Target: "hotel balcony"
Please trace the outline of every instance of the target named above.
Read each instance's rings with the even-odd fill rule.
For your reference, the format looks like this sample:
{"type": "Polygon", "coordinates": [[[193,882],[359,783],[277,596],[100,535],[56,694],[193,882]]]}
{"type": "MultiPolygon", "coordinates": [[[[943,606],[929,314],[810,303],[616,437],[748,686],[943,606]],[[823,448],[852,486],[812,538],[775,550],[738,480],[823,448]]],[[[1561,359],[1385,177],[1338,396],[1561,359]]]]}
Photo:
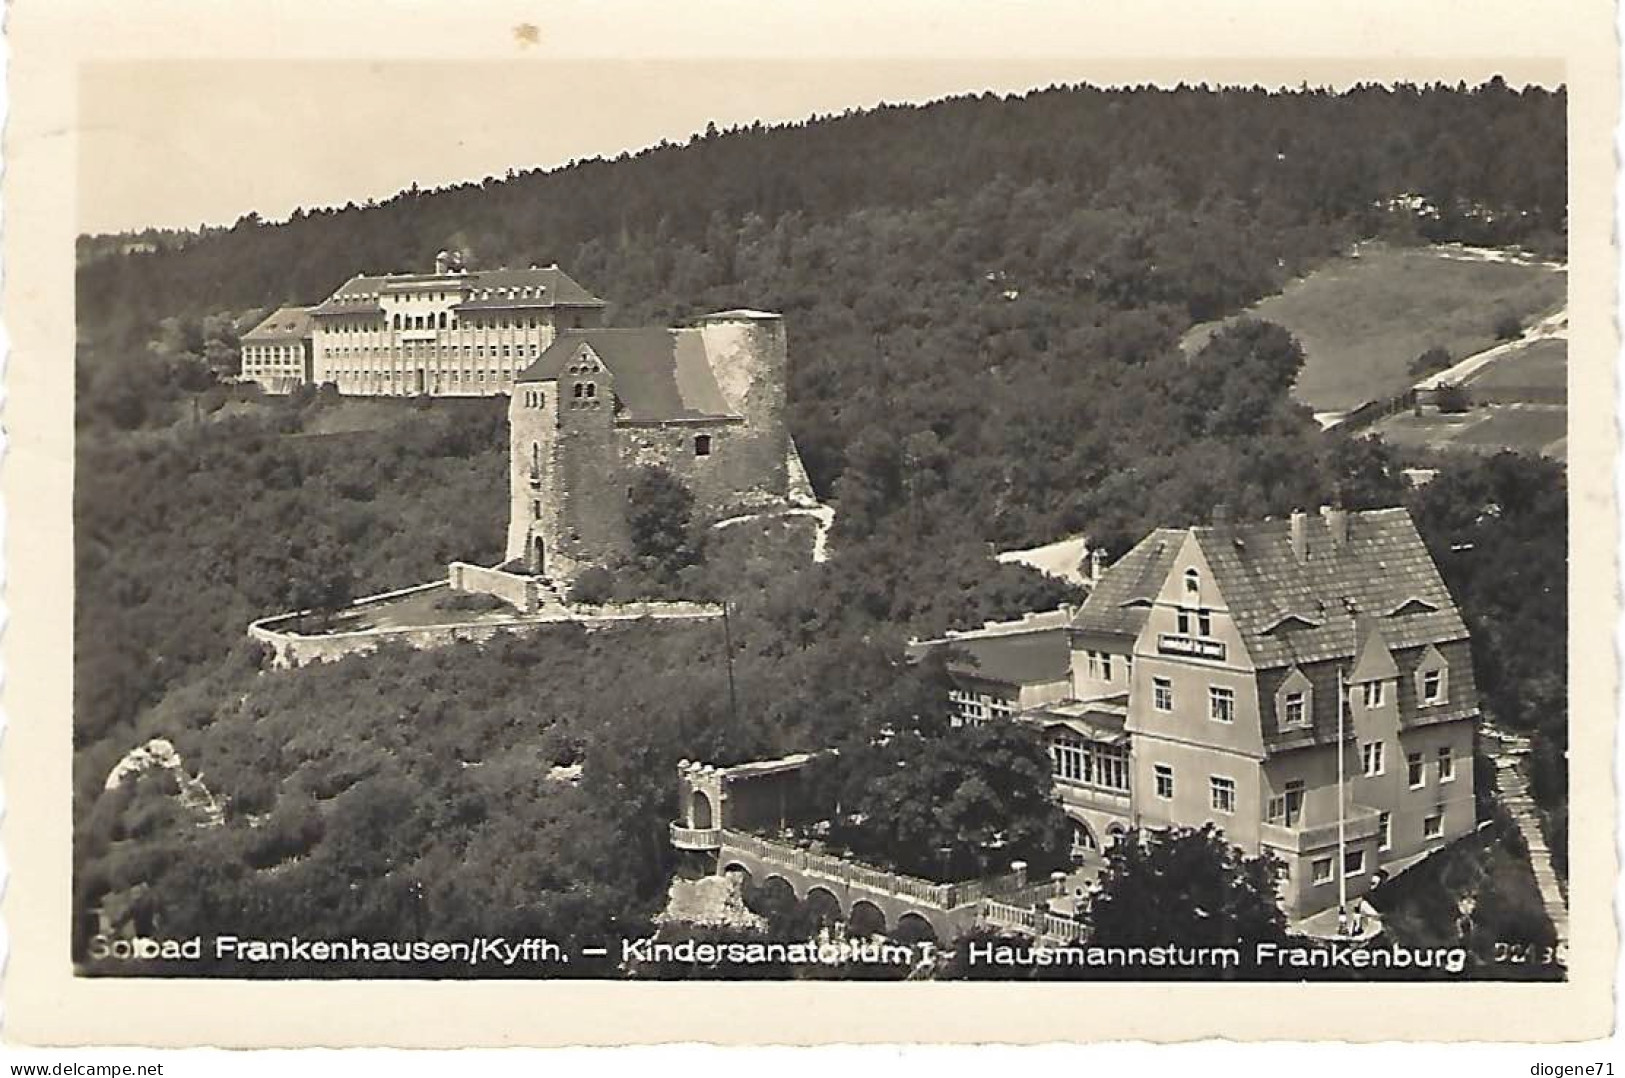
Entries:
{"type": "Polygon", "coordinates": [[[1129,790],[1121,790],[1057,778],[1053,783],[1054,790],[1064,805],[1090,809],[1121,816],[1126,821],[1132,816],[1131,797],[1129,790]]]}
{"type": "MultiPolygon", "coordinates": [[[[1335,819],[1308,824],[1301,822],[1291,826],[1278,823],[1263,822],[1260,826],[1260,840],[1265,845],[1296,854],[1301,854],[1334,846],[1338,841],[1339,824],[1335,819]]],[[[1354,804],[1349,809],[1346,821],[1346,838],[1350,844],[1376,837],[1380,826],[1380,814],[1377,810],[1354,804]]]]}
{"type": "Polygon", "coordinates": [[[722,846],[722,828],[690,828],[673,821],[670,825],[670,840],[673,847],[684,850],[705,851],[714,851],[722,846]]]}

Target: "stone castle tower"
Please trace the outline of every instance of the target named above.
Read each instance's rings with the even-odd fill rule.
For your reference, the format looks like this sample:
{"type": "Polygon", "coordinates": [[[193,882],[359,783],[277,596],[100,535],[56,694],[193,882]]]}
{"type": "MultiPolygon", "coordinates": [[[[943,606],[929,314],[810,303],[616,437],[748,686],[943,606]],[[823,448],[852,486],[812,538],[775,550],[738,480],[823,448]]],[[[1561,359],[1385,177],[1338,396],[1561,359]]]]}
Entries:
{"type": "Polygon", "coordinates": [[[782,317],[765,311],[735,310],[707,316],[686,328],[585,329],[564,332],[516,379],[510,405],[511,504],[505,559],[510,567],[567,583],[584,567],[630,551],[626,522],[628,494],[639,468],[658,464],[674,474],[692,490],[696,517],[784,504],[790,496],[793,449],[784,420],[789,361],[782,317]]]}

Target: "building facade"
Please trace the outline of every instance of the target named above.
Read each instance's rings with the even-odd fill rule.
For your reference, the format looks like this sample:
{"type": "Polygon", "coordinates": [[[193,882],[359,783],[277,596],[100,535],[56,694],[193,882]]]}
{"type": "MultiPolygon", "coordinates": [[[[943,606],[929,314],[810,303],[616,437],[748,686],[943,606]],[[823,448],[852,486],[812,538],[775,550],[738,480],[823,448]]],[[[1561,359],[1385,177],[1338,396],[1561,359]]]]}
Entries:
{"type": "Polygon", "coordinates": [[[605,305],[554,265],[520,270],[462,271],[449,254],[439,255],[433,273],[353,277],[310,312],[313,320],[313,379],[320,384],[333,383],[346,395],[417,396],[486,396],[512,393],[516,374],[534,363],[562,331],[601,325],[605,305]]]}
{"type": "Polygon", "coordinates": [[[788,358],[784,326],[777,314],[739,309],[708,316],[687,328],[567,329],[515,376],[510,406],[510,517],[506,550],[507,566],[566,583],[583,567],[631,552],[626,513],[633,482],[643,466],[663,466],[691,490],[697,517],[785,504],[792,498],[793,448],[784,419],[788,358]]]}
{"type": "MultiPolygon", "coordinates": [[[[1102,575],[1064,631],[1071,659],[1066,698],[1018,711],[1017,718],[1046,730],[1058,795],[1074,822],[1074,852],[1087,859],[1125,828],[1216,825],[1244,851],[1272,853],[1284,866],[1282,903],[1294,917],[1329,908],[1363,894],[1381,875],[1400,871],[1476,826],[1473,763],[1478,712],[1467,629],[1406,511],[1295,513],[1285,520],[1154,531],[1102,575]]],[[[1019,682],[1045,672],[1007,663],[964,680],[960,693],[1003,677],[1002,698],[1019,698],[1019,682]]]]}
{"type": "Polygon", "coordinates": [[[312,320],[309,308],[289,306],[278,309],[240,338],[241,378],[257,383],[267,393],[286,393],[313,379],[312,320]]]}

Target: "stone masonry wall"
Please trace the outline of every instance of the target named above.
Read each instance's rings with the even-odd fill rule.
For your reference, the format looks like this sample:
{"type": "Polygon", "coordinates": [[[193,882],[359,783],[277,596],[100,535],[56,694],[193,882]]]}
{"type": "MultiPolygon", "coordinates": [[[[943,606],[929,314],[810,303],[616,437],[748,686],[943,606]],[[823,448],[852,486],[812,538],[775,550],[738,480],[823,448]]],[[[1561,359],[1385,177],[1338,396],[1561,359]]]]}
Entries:
{"type": "Polygon", "coordinates": [[[611,373],[601,367],[575,376],[567,371],[559,380],[558,484],[557,493],[559,532],[553,550],[573,571],[548,574],[556,580],[568,580],[578,566],[602,562],[612,555],[630,551],[626,519],[626,493],[630,480],[622,467],[614,424],[614,379],[611,373]],[[573,390],[577,381],[590,382],[597,388],[594,398],[575,398],[573,390]]]}
{"type": "Polygon", "coordinates": [[[711,423],[672,423],[621,427],[616,429],[624,468],[629,477],[645,466],[662,466],[679,478],[695,496],[694,512],[697,517],[716,516],[734,508],[760,506],[784,501],[786,489],[777,482],[784,470],[766,458],[771,445],[736,420],[711,423]],[[696,452],[696,439],[703,436],[710,439],[710,454],[701,457],[696,452]]]}
{"type": "Polygon", "coordinates": [[[516,386],[509,407],[510,433],[510,517],[506,547],[506,561],[523,560],[528,570],[533,556],[532,536],[541,535],[549,558],[556,551],[559,530],[558,445],[558,385],[554,383],[527,383],[516,386]]]}
{"type": "MultiPolygon", "coordinates": [[[[260,620],[250,625],[247,635],[269,647],[275,667],[286,668],[370,653],[385,645],[402,644],[424,650],[459,642],[484,642],[502,634],[534,634],[559,631],[562,626],[578,627],[589,632],[616,631],[647,623],[680,630],[722,618],[721,606],[694,602],[650,602],[597,607],[555,608],[556,614],[502,621],[454,622],[438,625],[305,635],[282,628],[295,622],[291,614],[260,620]]],[[[429,587],[445,587],[444,581],[429,587]]]]}

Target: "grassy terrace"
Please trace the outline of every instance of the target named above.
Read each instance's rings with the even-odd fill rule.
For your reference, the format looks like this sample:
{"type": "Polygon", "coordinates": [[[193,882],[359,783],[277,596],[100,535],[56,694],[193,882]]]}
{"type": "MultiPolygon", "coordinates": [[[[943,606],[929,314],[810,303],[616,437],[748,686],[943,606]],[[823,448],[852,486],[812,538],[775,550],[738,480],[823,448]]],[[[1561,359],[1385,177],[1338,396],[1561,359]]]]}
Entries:
{"type": "Polygon", "coordinates": [[[1531,389],[1538,391],[1561,391],[1567,389],[1568,343],[1566,339],[1547,339],[1535,341],[1486,366],[1467,382],[1475,390],[1487,389],[1501,392],[1531,389]]]}
{"type": "MultiPolygon", "coordinates": [[[[1459,359],[1496,345],[1495,323],[1509,312],[1526,324],[1564,304],[1567,272],[1546,265],[1475,257],[1447,248],[1396,248],[1370,243],[1353,256],[1338,258],[1255,305],[1248,313],[1287,327],[1304,346],[1307,360],[1294,394],[1318,412],[1351,410],[1365,402],[1399,392],[1415,381],[1408,365],[1428,348],[1442,347],[1459,359]]],[[[1192,328],[1183,344],[1192,353],[1217,327],[1212,323],[1192,328]]]]}
{"type": "MultiPolygon", "coordinates": [[[[518,616],[518,611],[505,604],[480,609],[466,601],[459,603],[448,589],[443,587],[413,593],[393,599],[339,612],[323,627],[314,619],[309,619],[305,632],[352,632],[373,629],[399,629],[456,623],[497,622],[508,621],[518,616]]],[[[302,631],[295,624],[294,631],[302,631]]]]}
{"type": "Polygon", "coordinates": [[[1491,453],[1504,448],[1561,459],[1566,457],[1567,409],[1562,406],[1512,404],[1483,407],[1461,415],[1427,414],[1419,418],[1406,413],[1385,420],[1374,429],[1386,441],[1395,445],[1444,450],[1453,449],[1491,453]]]}

